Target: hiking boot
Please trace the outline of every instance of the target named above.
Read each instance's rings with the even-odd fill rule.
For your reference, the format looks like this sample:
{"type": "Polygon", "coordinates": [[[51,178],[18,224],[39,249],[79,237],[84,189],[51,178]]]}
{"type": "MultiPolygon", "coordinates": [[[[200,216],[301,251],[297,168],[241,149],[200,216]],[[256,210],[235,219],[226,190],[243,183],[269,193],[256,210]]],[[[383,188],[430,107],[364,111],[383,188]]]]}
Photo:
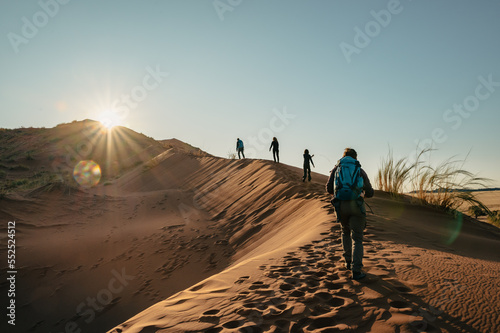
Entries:
{"type": "Polygon", "coordinates": [[[345,267],[347,270],[351,270],[351,262],[350,261],[346,261],[345,266],[345,267]]]}
{"type": "Polygon", "coordinates": [[[359,280],[364,279],[362,278],[366,277],[366,274],[365,273],[361,271],[357,272],[353,271],[352,274],[352,278],[355,280],[359,280]]]}

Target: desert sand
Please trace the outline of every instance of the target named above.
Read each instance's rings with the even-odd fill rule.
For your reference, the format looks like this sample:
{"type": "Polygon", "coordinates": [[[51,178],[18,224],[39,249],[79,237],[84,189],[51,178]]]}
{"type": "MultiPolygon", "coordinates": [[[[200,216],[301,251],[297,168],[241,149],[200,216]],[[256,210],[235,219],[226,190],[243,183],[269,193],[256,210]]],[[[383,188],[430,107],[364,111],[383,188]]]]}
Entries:
{"type": "MultiPolygon", "coordinates": [[[[2,133],[2,167],[8,171],[7,180],[22,177],[31,181],[37,170],[52,170],[56,160],[59,173],[67,175],[81,155],[68,157],[67,148],[83,140],[82,129],[92,128],[95,133],[88,139],[93,148],[85,157],[101,165],[103,176],[98,185],[89,188],[76,186],[65,178],[30,188],[18,188],[0,198],[2,245],[6,239],[7,221],[16,221],[17,308],[15,328],[1,320],[1,332],[341,332],[500,332],[500,233],[497,228],[463,216],[456,218],[432,208],[416,205],[405,199],[397,200],[380,191],[367,201],[371,207],[365,232],[365,279],[355,282],[344,266],[340,241],[340,230],[324,187],[328,176],[315,174],[311,183],[301,182],[302,170],[282,163],[260,160],[230,160],[212,156],[177,140],[157,141],[127,129],[117,129],[114,137],[99,130],[97,123],[86,121],[45,130],[27,129],[17,133],[25,138],[12,149],[13,133],[2,133]],[[28,149],[34,151],[32,160],[24,161],[24,154],[28,149]],[[119,148],[111,157],[108,148],[113,142],[119,148]]],[[[0,294],[7,294],[8,283],[2,278],[0,294]]],[[[6,246],[1,246],[0,257],[7,258],[6,246]]]]}
{"type": "MultiPolygon", "coordinates": [[[[475,192],[476,198],[482,202],[486,207],[492,211],[500,211],[500,190],[492,190],[490,191],[479,191],[475,192]]],[[[478,219],[479,221],[487,223],[491,223],[486,216],[479,216],[478,219]]],[[[465,205],[465,203],[461,209],[462,211],[466,212],[470,205],[465,205]]]]}

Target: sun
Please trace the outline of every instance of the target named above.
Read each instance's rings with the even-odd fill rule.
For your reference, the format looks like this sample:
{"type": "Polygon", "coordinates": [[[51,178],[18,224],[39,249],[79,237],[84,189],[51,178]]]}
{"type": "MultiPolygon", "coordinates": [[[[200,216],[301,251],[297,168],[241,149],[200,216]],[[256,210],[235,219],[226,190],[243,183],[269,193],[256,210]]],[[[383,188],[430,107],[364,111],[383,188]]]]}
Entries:
{"type": "Polygon", "coordinates": [[[111,129],[116,126],[121,126],[122,124],[122,119],[117,112],[116,112],[112,110],[107,110],[102,112],[101,112],[98,118],[102,125],[108,129],[111,129]]]}

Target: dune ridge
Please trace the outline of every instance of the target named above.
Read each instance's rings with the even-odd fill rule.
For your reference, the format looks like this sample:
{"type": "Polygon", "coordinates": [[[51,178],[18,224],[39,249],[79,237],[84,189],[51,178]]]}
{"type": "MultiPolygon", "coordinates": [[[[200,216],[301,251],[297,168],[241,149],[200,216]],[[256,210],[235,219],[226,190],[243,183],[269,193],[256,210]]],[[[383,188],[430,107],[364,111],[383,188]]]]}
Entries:
{"type": "MultiPolygon", "coordinates": [[[[249,239],[261,230],[273,229],[265,223],[267,205],[272,204],[279,210],[281,201],[287,200],[279,191],[285,191],[286,183],[276,187],[264,186],[252,175],[258,175],[266,182],[277,177],[269,162],[257,161],[230,161],[178,149],[174,146],[165,148],[160,154],[137,165],[118,178],[90,189],[86,189],[55,181],[34,189],[15,192],[1,198],[0,217],[6,220],[17,220],[19,285],[30,286],[19,291],[16,299],[19,303],[18,316],[25,319],[16,326],[21,331],[64,331],[67,323],[85,331],[104,331],[152,304],[223,269],[236,260],[231,257],[244,248],[252,249],[249,239]],[[109,283],[117,273],[131,278],[118,293],[112,293],[110,300],[106,299],[109,283]],[[215,199],[226,195],[226,205],[240,210],[239,220],[224,219],[222,211],[215,208],[221,204],[215,199]],[[254,221],[255,225],[247,231],[245,223],[246,219],[254,221]],[[260,201],[254,201],[254,195],[262,197],[260,201]]],[[[1,283],[0,288],[6,292],[7,284],[1,283]]]]}
{"type": "MultiPolygon", "coordinates": [[[[394,200],[381,192],[370,202],[376,214],[369,215],[364,263],[369,277],[363,282],[352,281],[341,260],[340,229],[334,218],[323,186],[327,177],[316,175],[315,182],[308,184],[299,183],[300,169],[258,161],[232,161],[238,168],[231,177],[214,182],[207,179],[206,174],[193,174],[192,181],[204,195],[198,199],[205,208],[221,221],[225,231],[234,234],[228,242],[239,247],[233,258],[237,260],[227,269],[147,309],[109,332],[187,332],[191,331],[224,332],[236,331],[251,332],[375,331],[382,332],[413,331],[468,332],[494,331],[499,327],[498,272],[500,256],[490,249],[499,249],[499,233],[492,227],[478,225],[467,219],[458,220],[434,209],[394,200]],[[259,169],[249,179],[245,169],[255,165],[259,169]],[[245,220],[242,229],[234,230],[230,223],[245,220]],[[270,194],[279,192],[279,202],[270,194]],[[269,178],[262,175],[269,171],[274,171],[269,178]],[[259,184],[260,192],[253,190],[259,184]],[[250,191],[240,191],[234,188],[246,189],[250,191]]],[[[202,169],[217,178],[217,170],[225,170],[219,166],[227,161],[213,161],[202,169]]]]}
{"type": "MultiPolygon", "coordinates": [[[[374,212],[368,214],[365,245],[365,267],[368,277],[360,282],[353,281],[343,266],[339,227],[324,189],[327,177],[313,173],[312,183],[302,183],[302,169],[260,160],[229,160],[212,156],[177,140],[158,142],[127,129],[120,134],[127,145],[111,158],[107,159],[105,133],[94,131],[95,160],[108,161],[108,172],[98,187],[86,188],[55,180],[35,188],[16,191],[0,198],[0,220],[17,222],[18,285],[26,286],[18,291],[18,331],[49,332],[81,331],[86,332],[339,332],[494,332],[500,330],[500,278],[500,234],[498,229],[464,216],[452,216],[429,207],[415,205],[403,198],[397,200],[380,191],[369,202],[374,212]],[[128,161],[125,168],[109,168],[121,160],[128,161]]],[[[70,170],[72,158],[64,158],[66,144],[81,142],[82,127],[95,128],[95,122],[83,121],[43,131],[44,139],[54,143],[27,162],[29,167],[50,167],[52,155],[64,161],[61,169],[70,170]]],[[[10,134],[2,140],[3,156],[9,156],[7,167],[18,165],[29,145],[19,145],[12,153],[4,149],[15,139],[10,134]]],[[[15,171],[7,177],[29,174],[32,170],[15,171]]],[[[7,283],[1,282],[0,293],[6,293],[7,283]]],[[[35,137],[37,129],[29,129],[26,135],[35,137]]],[[[0,331],[10,329],[2,320],[0,331]]],[[[2,239],[6,238],[6,229],[1,226],[2,239]]],[[[6,249],[0,248],[0,255],[6,255],[6,249]]]]}

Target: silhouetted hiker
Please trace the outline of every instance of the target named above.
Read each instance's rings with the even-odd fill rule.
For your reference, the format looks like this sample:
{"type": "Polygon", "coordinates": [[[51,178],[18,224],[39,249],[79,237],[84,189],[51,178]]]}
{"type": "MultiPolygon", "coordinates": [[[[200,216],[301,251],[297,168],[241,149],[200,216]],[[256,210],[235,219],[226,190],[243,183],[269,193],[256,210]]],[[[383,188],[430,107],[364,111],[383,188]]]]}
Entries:
{"type": "Polygon", "coordinates": [[[311,182],[311,170],[310,163],[315,167],[313,162],[312,157],[309,153],[308,149],[305,149],[303,156],[304,158],[303,168],[304,170],[303,181],[304,183],[307,176],[309,182],[310,180],[311,182]]]}
{"type": "Polygon", "coordinates": [[[273,156],[274,162],[278,162],[279,164],[279,145],[278,141],[276,137],[273,137],[273,139],[270,146],[269,151],[273,150],[273,156]]]}
{"type": "Polygon", "coordinates": [[[363,258],[363,232],[366,226],[366,211],[364,198],[369,198],[374,195],[374,191],[367,175],[357,160],[357,154],[355,150],[350,148],[346,148],[342,157],[331,172],[326,188],[327,192],[333,195],[332,203],[335,208],[337,219],[341,223],[342,235],[343,255],[345,259],[347,269],[352,270],[352,275],[353,279],[358,280],[363,278],[367,275],[361,270],[363,266],[362,262],[363,258]]]}
{"type": "Polygon", "coordinates": [[[244,150],[244,146],[243,141],[238,138],[237,137],[236,149],[238,153],[238,158],[241,159],[240,153],[245,159],[244,150]]]}

